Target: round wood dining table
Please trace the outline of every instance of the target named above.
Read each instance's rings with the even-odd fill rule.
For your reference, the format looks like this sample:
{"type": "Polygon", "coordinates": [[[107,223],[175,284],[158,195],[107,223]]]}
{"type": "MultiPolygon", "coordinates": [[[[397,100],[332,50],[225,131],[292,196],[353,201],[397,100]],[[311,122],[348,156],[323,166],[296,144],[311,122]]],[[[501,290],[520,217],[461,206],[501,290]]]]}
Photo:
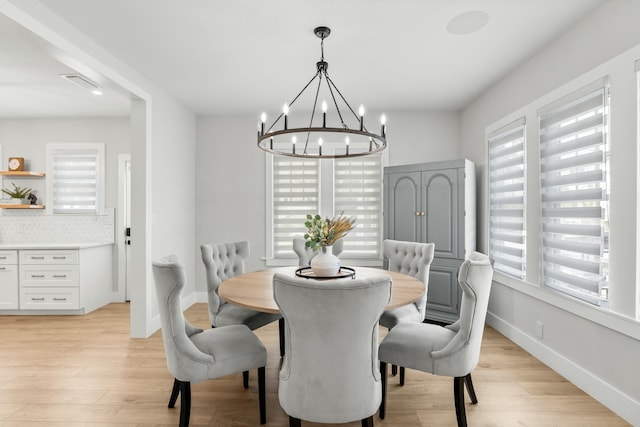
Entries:
{"type": "MultiPolygon", "coordinates": [[[[250,272],[235,276],[224,281],[219,288],[219,295],[225,300],[236,305],[267,313],[279,313],[279,309],[273,297],[273,277],[276,272],[289,275],[294,278],[297,267],[282,267],[278,268],[250,272]]],[[[425,292],[425,287],[423,283],[412,276],[392,271],[366,267],[355,267],[355,278],[360,279],[374,276],[387,275],[392,278],[391,299],[385,310],[394,308],[409,304],[418,300],[425,292]]],[[[310,277],[308,280],[317,280],[310,277]]],[[[352,279],[339,279],[343,281],[352,279]]]]}

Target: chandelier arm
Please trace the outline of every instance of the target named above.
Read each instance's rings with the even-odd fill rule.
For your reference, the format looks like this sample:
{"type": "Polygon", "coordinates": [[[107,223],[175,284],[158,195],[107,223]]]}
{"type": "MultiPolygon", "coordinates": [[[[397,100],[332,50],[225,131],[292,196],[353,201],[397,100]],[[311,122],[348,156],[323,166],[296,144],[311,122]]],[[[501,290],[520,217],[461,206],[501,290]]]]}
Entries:
{"type": "Polygon", "coordinates": [[[326,70],[325,70],[324,74],[327,81],[327,85],[339,118],[340,122],[343,127],[348,128],[348,127],[344,121],[341,111],[339,107],[332,88],[332,85],[335,86],[328,76],[326,70]]]}
{"type": "MultiPolygon", "coordinates": [[[[318,97],[322,81],[322,74],[319,70],[317,74],[318,75],[319,75],[318,85],[317,87],[312,110],[309,124],[309,128],[311,128],[313,124],[313,120],[315,113],[315,109],[316,111],[318,97]]],[[[304,153],[307,153],[307,149],[309,141],[310,136],[310,132],[307,132],[307,136],[304,149],[304,153]]]]}
{"type": "MultiPolygon", "coordinates": [[[[295,102],[309,86],[320,74],[320,71],[317,71],[316,73],[303,88],[294,98],[288,105],[290,108],[295,102]]],[[[271,132],[271,131],[275,125],[280,119],[283,115],[282,111],[270,126],[267,131],[267,133],[271,132]]]]}
{"type": "Polygon", "coordinates": [[[340,97],[352,113],[357,120],[359,120],[359,117],[351,106],[335,84],[329,77],[325,75],[326,78],[330,85],[334,87],[340,97]]]}

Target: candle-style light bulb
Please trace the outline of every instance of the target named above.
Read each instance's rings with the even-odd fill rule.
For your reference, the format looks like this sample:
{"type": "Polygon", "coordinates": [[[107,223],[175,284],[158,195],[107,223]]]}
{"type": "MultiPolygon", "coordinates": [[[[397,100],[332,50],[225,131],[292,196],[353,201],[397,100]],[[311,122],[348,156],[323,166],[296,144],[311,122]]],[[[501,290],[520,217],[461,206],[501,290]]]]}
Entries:
{"type": "Polygon", "coordinates": [[[346,153],[346,155],[349,155],[349,146],[350,140],[348,136],[346,138],[345,136],[346,153]]]}
{"type": "Polygon", "coordinates": [[[385,114],[382,114],[380,119],[381,123],[381,134],[384,139],[386,132],[386,118],[385,114]]]}
{"type": "Polygon", "coordinates": [[[285,103],[283,107],[284,121],[284,129],[287,130],[288,126],[288,120],[289,106],[285,103]]]}
{"type": "Polygon", "coordinates": [[[318,141],[319,151],[319,155],[322,156],[322,146],[323,142],[322,138],[319,138],[318,141]]]}
{"type": "Polygon", "coordinates": [[[296,153],[295,149],[297,140],[296,136],[292,136],[292,154],[294,154],[296,153]]]}
{"type": "Polygon", "coordinates": [[[326,127],[326,120],[327,104],[325,100],[324,99],[321,105],[322,110],[323,114],[323,127],[326,127]]]}
{"type": "Polygon", "coordinates": [[[267,116],[265,112],[264,111],[261,115],[261,135],[264,135],[265,124],[267,119],[267,116]]]}
{"type": "Polygon", "coordinates": [[[361,104],[358,111],[359,112],[360,120],[360,131],[363,131],[364,127],[363,125],[363,121],[365,110],[364,106],[361,104]]]}

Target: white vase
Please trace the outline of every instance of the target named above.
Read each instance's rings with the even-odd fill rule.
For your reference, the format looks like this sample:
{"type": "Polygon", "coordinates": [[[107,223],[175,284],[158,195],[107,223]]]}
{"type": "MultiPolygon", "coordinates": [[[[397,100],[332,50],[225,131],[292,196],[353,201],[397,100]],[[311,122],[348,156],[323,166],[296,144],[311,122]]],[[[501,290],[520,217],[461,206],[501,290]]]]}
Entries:
{"type": "Polygon", "coordinates": [[[313,273],[319,277],[329,277],[336,276],[340,267],[340,261],[337,256],[333,255],[332,246],[324,246],[319,251],[317,255],[313,257],[310,263],[313,273]]]}

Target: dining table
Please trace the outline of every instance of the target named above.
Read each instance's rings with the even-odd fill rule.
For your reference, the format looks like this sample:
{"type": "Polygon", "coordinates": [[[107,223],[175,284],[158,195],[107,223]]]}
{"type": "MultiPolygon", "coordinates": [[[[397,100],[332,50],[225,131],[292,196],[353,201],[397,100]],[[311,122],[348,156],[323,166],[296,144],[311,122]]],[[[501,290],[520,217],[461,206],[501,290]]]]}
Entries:
{"type": "MultiPolygon", "coordinates": [[[[273,277],[276,272],[294,277],[299,267],[279,267],[275,268],[260,270],[244,273],[225,280],[219,287],[219,295],[226,301],[233,304],[265,313],[279,313],[279,309],[274,299],[273,292],[273,277]]],[[[407,274],[376,268],[366,267],[353,267],[354,273],[354,278],[361,279],[375,276],[386,275],[390,276],[392,282],[390,303],[384,309],[388,310],[409,304],[418,300],[425,292],[425,285],[419,280],[407,274]]],[[[309,277],[305,280],[320,280],[309,277]]],[[[339,280],[351,280],[346,277],[339,280]]]]}

